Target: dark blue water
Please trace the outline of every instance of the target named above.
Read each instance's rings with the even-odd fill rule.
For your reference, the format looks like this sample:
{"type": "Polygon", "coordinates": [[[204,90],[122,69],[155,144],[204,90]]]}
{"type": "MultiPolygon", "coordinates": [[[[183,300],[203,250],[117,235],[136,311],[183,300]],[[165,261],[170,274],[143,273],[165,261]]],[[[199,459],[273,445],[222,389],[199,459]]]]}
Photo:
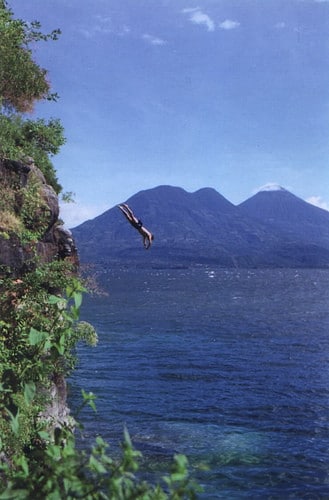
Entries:
{"type": "Polygon", "coordinates": [[[123,425],[127,426],[136,447],[142,451],[146,464],[156,473],[163,473],[164,466],[175,452],[185,453],[189,458],[193,473],[204,489],[201,499],[329,499],[329,270],[229,270],[201,267],[196,269],[152,270],[107,270],[99,279],[108,296],[89,297],[83,305],[83,319],[90,321],[99,333],[99,344],[95,349],[79,347],[80,364],[72,379],[72,406],[76,405],[81,387],[97,395],[97,415],[87,411],[83,416],[86,440],[100,433],[114,448],[122,436],[123,425]]]}

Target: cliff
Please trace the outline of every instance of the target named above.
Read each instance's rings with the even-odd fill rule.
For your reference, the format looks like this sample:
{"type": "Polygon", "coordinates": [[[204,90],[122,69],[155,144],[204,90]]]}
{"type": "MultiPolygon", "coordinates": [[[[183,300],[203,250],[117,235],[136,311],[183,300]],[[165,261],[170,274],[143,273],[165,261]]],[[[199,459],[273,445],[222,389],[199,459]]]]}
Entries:
{"type": "MultiPolygon", "coordinates": [[[[1,189],[0,208],[0,290],[2,294],[2,304],[1,331],[6,341],[6,348],[15,356],[14,350],[18,350],[16,356],[24,356],[24,346],[20,348],[18,328],[13,319],[14,337],[11,341],[7,317],[14,317],[16,308],[26,309],[26,323],[35,321],[32,302],[38,302],[37,296],[28,296],[28,281],[32,279],[31,274],[44,264],[56,261],[67,261],[72,264],[73,273],[78,269],[77,250],[70,232],[64,228],[59,218],[59,206],[58,197],[52,187],[46,183],[44,176],[30,157],[25,163],[4,159],[0,161],[0,185],[1,189]],[[15,289],[8,288],[8,283],[17,284],[15,289]]],[[[71,422],[66,402],[66,382],[63,374],[50,373],[47,390],[49,403],[39,417],[49,422],[49,431],[71,422]]],[[[19,373],[15,374],[4,366],[1,371],[1,383],[6,384],[8,378],[11,389],[21,384],[19,373]]],[[[48,292],[55,293],[57,284],[50,282],[39,286],[46,288],[48,292]]],[[[37,389],[42,390],[42,382],[37,389]]],[[[43,311],[38,313],[43,316],[43,311]]]]}
{"type": "Polygon", "coordinates": [[[66,230],[59,220],[59,207],[58,198],[53,188],[47,184],[43,174],[34,164],[30,157],[25,163],[6,159],[0,161],[0,183],[2,195],[0,201],[0,275],[7,274],[18,277],[28,271],[30,266],[34,266],[37,259],[41,262],[50,262],[56,259],[63,259],[70,260],[76,267],[78,263],[77,251],[70,231],[66,230]]]}

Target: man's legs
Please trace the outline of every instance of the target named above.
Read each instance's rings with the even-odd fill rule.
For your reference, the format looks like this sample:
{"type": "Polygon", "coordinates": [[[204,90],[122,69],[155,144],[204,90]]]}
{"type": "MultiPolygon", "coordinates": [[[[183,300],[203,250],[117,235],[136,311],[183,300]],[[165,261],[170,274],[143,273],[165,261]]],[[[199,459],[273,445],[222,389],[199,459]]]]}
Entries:
{"type": "Polygon", "coordinates": [[[118,209],[120,209],[127,219],[129,221],[131,221],[131,218],[130,211],[127,211],[126,206],[127,205],[121,204],[117,206],[120,208],[118,209]]]}

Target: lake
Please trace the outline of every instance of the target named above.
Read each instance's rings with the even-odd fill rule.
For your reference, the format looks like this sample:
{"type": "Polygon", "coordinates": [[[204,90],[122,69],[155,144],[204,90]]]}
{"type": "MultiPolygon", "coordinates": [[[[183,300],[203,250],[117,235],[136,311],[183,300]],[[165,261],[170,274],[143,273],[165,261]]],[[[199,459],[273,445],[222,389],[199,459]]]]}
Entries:
{"type": "Polygon", "coordinates": [[[82,318],[92,323],[98,332],[99,342],[96,348],[78,347],[79,364],[70,381],[71,388],[70,403],[72,409],[79,404],[81,388],[97,395],[97,413],[83,411],[84,443],[90,443],[98,433],[109,442],[114,453],[126,425],[136,448],[143,453],[146,468],[150,476],[160,477],[175,453],[185,453],[189,458],[192,473],[204,489],[201,499],[329,499],[329,270],[307,270],[291,269],[261,270],[225,269],[201,266],[188,269],[104,269],[98,276],[100,285],[107,294],[86,297],[82,309],[82,318]]]}

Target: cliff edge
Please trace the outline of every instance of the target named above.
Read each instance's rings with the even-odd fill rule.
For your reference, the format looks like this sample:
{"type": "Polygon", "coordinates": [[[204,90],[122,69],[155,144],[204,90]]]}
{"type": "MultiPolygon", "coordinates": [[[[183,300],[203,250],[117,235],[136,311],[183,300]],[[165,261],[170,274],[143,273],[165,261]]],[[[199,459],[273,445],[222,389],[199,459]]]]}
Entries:
{"type": "Polygon", "coordinates": [[[41,171],[35,166],[32,158],[28,158],[24,163],[6,159],[0,160],[0,184],[1,188],[0,211],[0,275],[6,274],[15,277],[22,276],[38,260],[42,263],[58,260],[69,260],[74,266],[78,267],[78,256],[76,247],[70,231],[64,228],[59,218],[59,206],[58,197],[53,188],[45,182],[45,178],[41,171]]]}
{"type": "MultiPolygon", "coordinates": [[[[1,189],[0,208],[0,281],[8,278],[17,283],[23,283],[27,276],[40,265],[58,260],[65,260],[72,264],[73,273],[77,271],[79,262],[77,251],[71,232],[64,228],[62,223],[59,219],[59,204],[58,197],[53,188],[46,183],[44,175],[34,163],[32,158],[27,158],[24,163],[7,159],[0,160],[0,185],[1,189]]],[[[39,416],[48,421],[50,430],[70,423],[69,412],[66,400],[67,396],[65,376],[53,374],[47,391],[50,395],[50,402],[39,416]]],[[[13,293],[11,299],[11,306],[15,306],[17,299],[17,293],[13,293]]],[[[49,286],[53,291],[57,287],[50,282],[49,286]]]]}

